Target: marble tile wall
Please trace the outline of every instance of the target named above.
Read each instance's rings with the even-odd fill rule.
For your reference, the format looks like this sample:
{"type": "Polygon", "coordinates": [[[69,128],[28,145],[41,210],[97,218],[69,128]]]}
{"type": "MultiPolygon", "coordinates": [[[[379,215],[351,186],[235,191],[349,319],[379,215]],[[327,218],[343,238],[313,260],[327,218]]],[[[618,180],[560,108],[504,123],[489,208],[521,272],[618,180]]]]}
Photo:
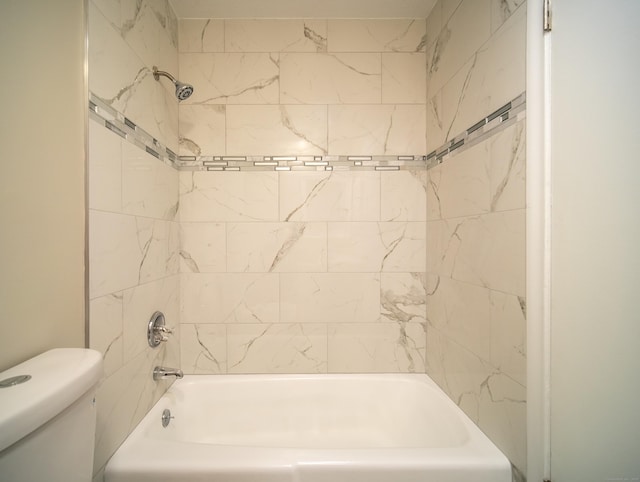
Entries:
{"type": "MultiPolygon", "coordinates": [[[[457,153],[440,165],[429,170],[427,177],[427,345],[426,371],[479,426],[510,459],[518,476],[526,472],[526,405],[525,192],[525,123],[522,119],[472,147],[457,153]]],[[[525,3],[517,0],[439,0],[427,21],[427,145],[430,152],[525,91],[525,3]]]]}
{"type": "Polygon", "coordinates": [[[425,19],[391,20],[246,20],[182,19],[180,23],[180,77],[196,86],[194,95],[180,105],[180,154],[185,156],[214,155],[346,155],[425,154],[425,136],[425,19]]]}
{"type": "MultiPolygon", "coordinates": [[[[520,470],[524,470],[524,309],[524,125],[519,123],[429,171],[237,172],[175,171],[92,121],[90,128],[90,289],[91,345],[105,353],[106,378],[100,389],[96,459],[96,482],[107,459],[167,387],[150,380],[154,364],[180,365],[186,373],[420,372],[427,371],[492,438],[520,470]],[[154,310],[161,309],[180,333],[159,351],[146,348],[143,327],[154,310]]],[[[518,0],[440,0],[428,20],[181,20],[178,38],[177,22],[165,0],[90,1],[90,91],[181,155],[367,154],[425,154],[524,90],[524,8],[518,0]],[[149,70],[155,64],[197,87],[193,96],[178,106],[168,85],[154,82],[149,70]]]]}
{"type": "Polygon", "coordinates": [[[425,272],[426,171],[234,172],[180,172],[181,358],[186,373],[315,373],[338,372],[424,372],[425,366],[426,277],[425,272]]]}
{"type": "MultiPolygon", "coordinates": [[[[188,373],[423,372],[425,363],[425,271],[426,171],[377,172],[373,171],[261,172],[199,172],[180,172],[181,270],[181,352],[183,369],[188,373]]],[[[425,20],[204,20],[180,20],[180,76],[197,86],[194,95],[180,106],[180,155],[356,155],[425,154],[425,20]]]]}
{"type": "MultiPolygon", "coordinates": [[[[151,349],[146,342],[146,324],[155,310],[163,311],[169,326],[179,329],[179,225],[176,218],[178,198],[178,172],[94,120],[89,121],[89,285],[90,346],[104,353],[105,375],[97,395],[98,410],[94,472],[94,482],[101,481],[104,465],[126,437],[167,388],[170,382],[153,382],[151,373],[155,365],[179,366],[179,333],[159,349],[151,349]]],[[[178,152],[178,108],[169,83],[161,84],[153,79],[150,68],[154,65],[177,73],[177,21],[166,0],[96,0],[89,2],[89,87],[91,92],[152,135],[162,144],[178,152]]]]}

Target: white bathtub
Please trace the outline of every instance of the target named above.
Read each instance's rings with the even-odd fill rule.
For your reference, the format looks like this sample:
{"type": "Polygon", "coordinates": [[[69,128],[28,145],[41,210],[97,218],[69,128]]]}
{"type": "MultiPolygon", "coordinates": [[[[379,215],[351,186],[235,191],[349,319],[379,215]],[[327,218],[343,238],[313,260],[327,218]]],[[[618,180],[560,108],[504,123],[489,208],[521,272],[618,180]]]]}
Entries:
{"type": "Polygon", "coordinates": [[[425,375],[195,375],[176,381],[107,463],[104,482],[426,482],[511,482],[511,472],[508,460],[443,392],[425,375]],[[165,429],[161,424],[162,412],[168,408],[173,418],[165,429]]]}

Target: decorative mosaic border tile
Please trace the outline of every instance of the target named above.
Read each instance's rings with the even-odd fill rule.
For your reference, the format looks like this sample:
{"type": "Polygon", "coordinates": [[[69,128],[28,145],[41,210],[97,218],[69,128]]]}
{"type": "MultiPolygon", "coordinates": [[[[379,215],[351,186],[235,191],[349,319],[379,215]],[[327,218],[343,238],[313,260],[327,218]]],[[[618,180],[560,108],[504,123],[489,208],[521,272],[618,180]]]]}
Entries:
{"type": "Polygon", "coordinates": [[[330,155],[316,156],[217,156],[179,157],[180,170],[236,171],[263,170],[288,171],[313,170],[329,171],[336,170],[375,170],[379,171],[412,170],[426,170],[426,156],[334,156],[330,155]]]}
{"type": "Polygon", "coordinates": [[[492,113],[471,126],[448,142],[433,151],[426,156],[427,166],[427,170],[443,163],[456,153],[462,152],[467,149],[504,129],[518,121],[524,119],[526,112],[526,92],[524,92],[514,99],[492,113]]]}
{"type": "Polygon", "coordinates": [[[114,109],[102,101],[97,97],[90,93],[89,98],[89,114],[90,118],[103,125],[110,130],[163,162],[175,168],[179,168],[178,158],[177,154],[165,146],[139,126],[119,112],[114,109]]]}
{"type": "Polygon", "coordinates": [[[427,170],[441,164],[454,155],[467,149],[525,117],[526,111],[526,94],[525,92],[470,127],[450,141],[426,155],[395,155],[373,156],[353,155],[257,156],[178,156],[139,126],[105,103],[91,93],[89,101],[89,114],[91,118],[161,161],[179,170],[190,171],[305,171],[360,170],[395,171],[404,170],[427,170]]]}

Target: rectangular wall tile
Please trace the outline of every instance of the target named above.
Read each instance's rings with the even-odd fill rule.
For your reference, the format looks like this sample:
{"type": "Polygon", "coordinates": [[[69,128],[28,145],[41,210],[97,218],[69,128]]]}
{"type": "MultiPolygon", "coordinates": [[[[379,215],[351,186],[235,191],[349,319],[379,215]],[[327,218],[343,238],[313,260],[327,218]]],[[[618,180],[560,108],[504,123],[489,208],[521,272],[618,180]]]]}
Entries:
{"type": "Polygon", "coordinates": [[[364,171],[358,172],[347,171],[287,172],[280,173],[280,221],[378,221],[380,217],[380,173],[373,171],[364,171]]]}
{"type": "Polygon", "coordinates": [[[231,325],[227,326],[228,336],[228,373],[327,373],[327,329],[325,324],[248,324],[246,325],[231,325]]]}
{"type": "Polygon", "coordinates": [[[526,4],[526,0],[493,0],[491,6],[491,23],[492,35],[522,6],[526,4]]]}
{"type": "Polygon", "coordinates": [[[381,172],[381,221],[426,221],[427,171],[420,171],[406,170],[404,171],[381,172]]]}
{"type": "Polygon", "coordinates": [[[91,242],[89,257],[90,275],[90,299],[128,288],[137,284],[141,276],[141,266],[143,259],[139,235],[139,228],[135,217],[97,211],[89,211],[89,235],[91,242]]]}
{"type": "Polygon", "coordinates": [[[121,30],[122,37],[136,55],[148,66],[158,65],[163,67],[159,69],[176,73],[178,66],[177,58],[178,38],[177,19],[172,9],[167,2],[145,0],[137,3],[129,2],[121,2],[122,25],[121,30]]]}
{"type": "Polygon", "coordinates": [[[328,23],[329,52],[417,52],[424,51],[425,19],[330,19],[328,23]]]}
{"type": "Polygon", "coordinates": [[[226,122],[227,130],[227,154],[232,155],[322,155],[327,153],[327,106],[291,105],[267,106],[252,105],[250,106],[228,106],[226,122]]]}
{"type": "Polygon", "coordinates": [[[181,322],[190,324],[235,323],[275,323],[279,321],[279,286],[277,274],[255,274],[233,273],[210,274],[200,273],[182,273],[180,282],[181,322]]]}
{"type": "Polygon", "coordinates": [[[446,219],[472,215],[488,213],[491,205],[490,182],[490,145],[485,141],[455,155],[454,159],[439,166],[436,174],[432,176],[433,169],[428,171],[432,193],[438,199],[433,199],[437,204],[439,217],[446,219]]]}
{"type": "Polygon", "coordinates": [[[427,326],[427,372],[459,407],[477,424],[479,415],[479,401],[482,391],[486,389],[484,382],[494,373],[494,369],[490,364],[442,334],[437,329],[427,326]]]}
{"type": "Polygon", "coordinates": [[[346,373],[414,372],[419,373],[424,371],[425,343],[424,326],[420,323],[408,323],[404,324],[390,323],[356,323],[329,324],[328,341],[329,373],[346,373]]]}
{"type": "Polygon", "coordinates": [[[478,357],[433,329],[428,329],[427,340],[428,372],[444,390],[491,439],[498,447],[521,471],[526,469],[526,389],[478,357]]]}
{"type": "Polygon", "coordinates": [[[182,369],[185,374],[223,374],[227,372],[227,363],[226,342],[227,336],[226,325],[208,324],[182,324],[180,327],[180,345],[181,365],[182,369]]]}
{"type": "MultiPolygon", "coordinates": [[[[99,123],[90,121],[89,131],[89,291],[89,346],[102,351],[105,363],[105,378],[98,389],[96,443],[94,463],[94,480],[101,481],[105,463],[168,387],[171,381],[154,382],[150,375],[155,365],[179,366],[178,272],[179,234],[176,212],[178,205],[178,172],[133,144],[131,136],[124,140],[99,123]],[[157,349],[150,349],[146,339],[146,325],[155,310],[164,311],[169,326],[175,328],[175,333],[157,349]]],[[[151,136],[162,146],[178,153],[178,104],[172,84],[164,79],[160,83],[153,79],[152,66],[178,75],[178,29],[175,15],[167,0],[125,0],[111,1],[97,0],[88,3],[89,48],[88,52],[89,88],[93,100],[114,110],[151,136]]]]}
{"type": "Polygon", "coordinates": [[[107,104],[126,116],[165,145],[177,152],[178,147],[177,142],[178,135],[177,100],[171,90],[160,83],[154,80],[151,70],[152,65],[145,65],[123,38],[103,16],[90,1],[89,6],[89,42],[91,46],[88,52],[89,78],[89,90],[107,104]],[[154,106],[153,110],[148,106],[154,106]]]}
{"type": "Polygon", "coordinates": [[[122,138],[95,122],[89,121],[89,208],[103,211],[122,212],[122,138]]]}
{"type": "Polygon", "coordinates": [[[413,322],[425,323],[427,319],[427,278],[425,273],[381,273],[380,312],[383,321],[394,321],[400,323],[413,322]]]}
{"type": "Polygon", "coordinates": [[[442,210],[442,206],[440,198],[441,193],[440,190],[440,186],[442,183],[443,165],[439,165],[432,168],[427,171],[427,195],[426,193],[427,200],[426,204],[427,216],[427,221],[437,220],[443,218],[442,210]]]}
{"type": "Polygon", "coordinates": [[[321,272],[327,270],[327,232],[326,223],[229,223],[227,230],[227,268],[229,272],[321,272]]]}
{"type": "Polygon", "coordinates": [[[491,291],[491,362],[503,372],[521,385],[526,386],[526,302],[524,298],[497,291],[491,291]]]}
{"type": "Polygon", "coordinates": [[[227,263],[226,258],[226,224],[222,223],[180,223],[180,272],[206,273],[211,272],[226,272],[227,263]]]}
{"type": "Polygon", "coordinates": [[[164,345],[156,350],[149,348],[125,365],[111,376],[104,379],[98,388],[96,396],[99,408],[97,413],[96,432],[96,440],[94,460],[94,472],[98,472],[106,463],[116,450],[158,400],[170,385],[170,380],[154,382],[150,374],[155,366],[179,366],[179,355],[172,345],[164,345]]]}
{"type": "Polygon", "coordinates": [[[524,296],[525,288],[525,210],[516,210],[476,217],[458,218],[451,220],[429,222],[427,228],[428,237],[427,242],[430,249],[427,259],[427,271],[433,273],[497,290],[524,296]]]}
{"type": "Polygon", "coordinates": [[[360,106],[346,105],[330,105],[329,110],[329,154],[340,155],[358,154],[375,155],[381,155],[392,154],[403,155],[426,152],[425,135],[425,105],[364,105],[360,106]]]}
{"type": "Polygon", "coordinates": [[[277,104],[279,100],[279,62],[277,54],[257,53],[183,53],[180,57],[180,76],[196,87],[192,96],[183,102],[186,104],[277,104]]]}
{"type": "Polygon", "coordinates": [[[490,153],[491,211],[499,211],[513,209],[524,209],[526,205],[526,177],[525,140],[526,134],[524,120],[508,128],[492,137],[490,141],[490,153]]]}
{"type": "Polygon", "coordinates": [[[122,295],[123,317],[123,332],[124,360],[126,364],[149,348],[147,337],[147,327],[152,315],[158,310],[164,314],[167,328],[173,329],[177,333],[166,335],[173,340],[179,336],[179,278],[177,275],[137,286],[124,291],[122,295]]]}
{"type": "Polygon", "coordinates": [[[300,274],[281,274],[280,279],[280,289],[281,321],[287,323],[337,323],[374,322],[380,320],[380,275],[376,273],[302,273],[300,274]]]}
{"type": "Polygon", "coordinates": [[[122,293],[114,293],[91,300],[89,305],[90,313],[89,339],[90,337],[89,347],[99,351],[103,354],[104,368],[104,373],[106,377],[110,376],[123,366],[124,361],[123,348],[123,300],[122,293]]]}
{"type": "Polygon", "coordinates": [[[330,104],[335,103],[364,104],[379,103],[381,99],[381,65],[380,54],[370,53],[318,54],[302,54],[293,53],[280,55],[280,76],[281,102],[287,104],[330,104]]]}
{"type": "Polygon", "coordinates": [[[226,154],[226,106],[215,104],[187,105],[181,104],[179,108],[180,122],[179,155],[186,156],[210,156],[226,154]]]}
{"type": "Polygon", "coordinates": [[[426,58],[425,54],[419,53],[382,53],[382,104],[424,104],[426,101],[426,71],[425,67],[426,63],[426,58]]]}
{"type": "Polygon", "coordinates": [[[425,266],[425,234],[424,223],[415,222],[379,223],[328,223],[328,266],[330,272],[422,272],[425,266]]]}
{"type": "Polygon", "coordinates": [[[527,415],[526,388],[503,374],[497,373],[488,378],[485,385],[486,389],[480,393],[478,424],[483,431],[522,473],[526,473],[527,460],[526,439],[527,415]]]}
{"type": "Polygon", "coordinates": [[[274,221],[278,220],[278,175],[274,172],[246,172],[241,174],[233,172],[217,173],[199,171],[197,172],[180,172],[180,203],[179,214],[181,222],[274,221]]]}
{"type": "Polygon", "coordinates": [[[178,196],[178,172],[175,168],[163,163],[137,146],[127,142],[122,143],[122,201],[124,213],[159,219],[174,220],[177,212],[178,196]]]}
{"type": "MultiPolygon", "coordinates": [[[[526,393],[525,246],[525,197],[524,120],[492,133],[473,147],[466,146],[427,172],[427,358],[426,371],[503,452],[514,466],[514,475],[526,473],[526,393]]],[[[427,152],[439,148],[525,91],[526,8],[521,0],[439,0],[427,21],[427,106],[426,110],[427,152]]]]}
{"type": "Polygon", "coordinates": [[[426,30],[424,43],[426,51],[430,51],[430,48],[437,39],[442,28],[442,1],[436,3],[433,7],[426,20],[426,30]]]}
{"type": "Polygon", "coordinates": [[[431,127],[428,143],[428,149],[435,149],[474,124],[479,120],[509,102],[525,90],[526,10],[521,8],[517,10],[492,38],[465,63],[446,84],[436,90],[434,86],[429,86],[428,97],[431,102],[440,102],[440,110],[429,109],[429,117],[436,116],[427,123],[431,127]],[[442,99],[434,101],[438,96],[442,99]]]}
{"type": "Polygon", "coordinates": [[[490,6],[491,0],[478,0],[468,1],[462,2],[444,26],[437,40],[427,53],[428,92],[429,98],[442,87],[474,54],[490,37],[490,29],[491,17],[490,6]]]}
{"type": "Polygon", "coordinates": [[[486,288],[450,279],[450,278],[430,275],[429,278],[427,302],[427,314],[430,325],[437,329],[445,336],[453,340],[484,360],[490,360],[491,330],[492,326],[491,321],[492,306],[491,301],[491,291],[486,288]]]}
{"type": "Polygon", "coordinates": [[[179,50],[181,53],[186,52],[224,52],[224,21],[213,19],[179,19],[179,50]]]}
{"type": "Polygon", "coordinates": [[[164,221],[145,218],[136,218],[137,238],[141,259],[138,274],[137,284],[155,280],[178,272],[179,261],[178,256],[178,239],[179,233],[177,224],[164,221]]]}
{"type": "Polygon", "coordinates": [[[225,23],[225,51],[230,52],[327,52],[327,29],[326,20],[306,19],[227,19],[225,23]]]}

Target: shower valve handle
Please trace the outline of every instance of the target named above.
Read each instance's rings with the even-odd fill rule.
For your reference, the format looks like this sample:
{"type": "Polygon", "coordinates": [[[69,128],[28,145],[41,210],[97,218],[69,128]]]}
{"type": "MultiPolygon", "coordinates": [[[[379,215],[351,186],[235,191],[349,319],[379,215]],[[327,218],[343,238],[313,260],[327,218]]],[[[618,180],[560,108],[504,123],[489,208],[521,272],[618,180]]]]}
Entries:
{"type": "Polygon", "coordinates": [[[165,335],[173,334],[173,330],[165,325],[165,320],[164,315],[160,312],[155,312],[148,323],[147,334],[148,345],[154,348],[160,345],[160,343],[168,341],[168,337],[165,335]]]}

